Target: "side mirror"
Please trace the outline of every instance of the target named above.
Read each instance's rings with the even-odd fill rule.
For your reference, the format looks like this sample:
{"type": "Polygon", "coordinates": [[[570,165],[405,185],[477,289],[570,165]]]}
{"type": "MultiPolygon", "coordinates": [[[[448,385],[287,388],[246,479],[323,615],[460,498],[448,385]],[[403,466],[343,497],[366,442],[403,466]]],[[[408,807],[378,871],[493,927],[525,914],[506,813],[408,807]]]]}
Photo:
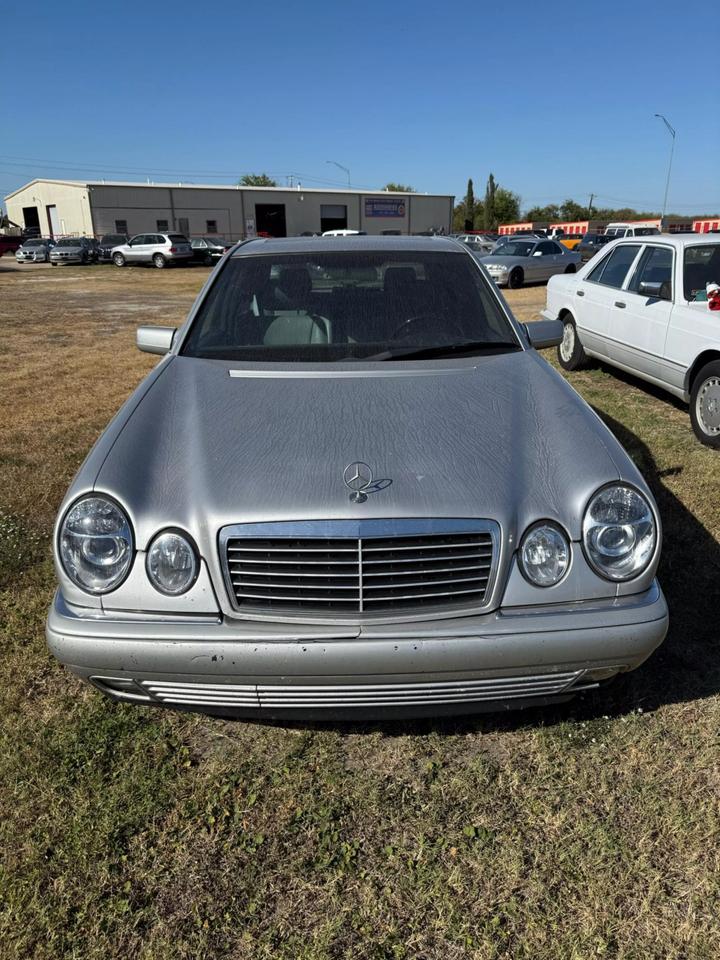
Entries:
{"type": "Polygon", "coordinates": [[[176,328],[172,328],[159,326],[142,326],[137,329],[136,339],[138,350],[152,354],[165,355],[170,351],[174,338],[176,332],[176,328]]]}
{"type": "Polygon", "coordinates": [[[537,349],[541,349],[556,346],[562,342],[564,330],[564,324],[559,320],[541,320],[543,321],[532,322],[524,324],[531,346],[537,349]]]}
{"type": "Polygon", "coordinates": [[[641,296],[646,296],[653,299],[671,300],[671,289],[670,285],[667,281],[647,282],[644,281],[639,283],[638,292],[641,296]]]}

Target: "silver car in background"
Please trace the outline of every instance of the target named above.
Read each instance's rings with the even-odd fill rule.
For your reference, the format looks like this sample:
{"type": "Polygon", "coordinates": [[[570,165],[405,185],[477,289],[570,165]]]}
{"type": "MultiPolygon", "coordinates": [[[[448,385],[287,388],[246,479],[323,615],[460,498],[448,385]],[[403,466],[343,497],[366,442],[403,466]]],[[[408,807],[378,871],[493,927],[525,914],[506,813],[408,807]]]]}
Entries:
{"type": "Polygon", "coordinates": [[[50,238],[32,238],[23,241],[22,245],[15,252],[16,259],[18,263],[35,262],[48,262],[51,251],[55,245],[55,241],[50,238]]]}
{"type": "Polygon", "coordinates": [[[129,242],[117,246],[112,249],[111,258],[114,264],[120,268],[128,264],[151,264],[157,268],[163,268],[171,264],[187,262],[193,258],[193,252],[189,239],[182,234],[174,233],[148,233],[134,236],[129,242]]]}
{"type": "Polygon", "coordinates": [[[642,663],[665,636],[669,615],[655,575],[662,543],[656,502],[636,467],[598,417],[534,348],[559,344],[563,328],[558,320],[520,325],[470,251],[448,237],[355,237],[259,239],[237,245],[215,269],[182,329],[146,326],[137,331],[139,348],[164,357],[126,403],[86,458],[60,507],[54,540],[58,589],[46,623],[49,647],[60,661],[109,697],[131,703],[254,717],[365,718],[452,713],[561,701],[642,663]]]}
{"type": "Polygon", "coordinates": [[[480,258],[493,280],[500,286],[518,288],[528,282],[548,281],[551,276],[563,273],[574,273],[581,264],[581,255],[568,249],[554,240],[529,237],[520,239],[513,239],[496,246],[492,254],[480,258]]]}
{"type": "Polygon", "coordinates": [[[86,264],[98,262],[98,244],[96,238],[86,237],[66,237],[59,240],[51,250],[49,257],[51,265],[56,266],[62,264],[86,264]]]}

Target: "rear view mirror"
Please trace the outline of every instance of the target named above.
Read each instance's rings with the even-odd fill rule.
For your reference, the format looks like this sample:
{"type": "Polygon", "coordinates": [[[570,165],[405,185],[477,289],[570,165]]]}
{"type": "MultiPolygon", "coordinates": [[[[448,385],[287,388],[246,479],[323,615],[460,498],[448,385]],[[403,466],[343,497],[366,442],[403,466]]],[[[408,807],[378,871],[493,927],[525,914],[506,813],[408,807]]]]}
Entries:
{"type": "Polygon", "coordinates": [[[171,350],[176,328],[157,326],[142,326],[137,329],[136,341],[138,349],[144,352],[161,355],[167,354],[171,350]]]}
{"type": "Polygon", "coordinates": [[[559,320],[544,320],[524,324],[531,345],[536,349],[541,349],[556,346],[562,342],[564,330],[564,324],[559,320]]]}
{"type": "Polygon", "coordinates": [[[667,300],[671,300],[671,284],[667,281],[643,281],[639,283],[638,292],[641,296],[646,296],[649,298],[667,300]]]}

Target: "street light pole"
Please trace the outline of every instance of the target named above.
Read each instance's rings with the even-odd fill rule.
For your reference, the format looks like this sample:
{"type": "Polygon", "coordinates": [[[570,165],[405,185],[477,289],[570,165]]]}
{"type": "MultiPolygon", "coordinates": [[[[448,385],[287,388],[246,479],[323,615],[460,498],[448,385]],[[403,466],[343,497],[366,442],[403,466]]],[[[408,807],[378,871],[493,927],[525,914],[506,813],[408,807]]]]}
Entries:
{"type": "Polygon", "coordinates": [[[328,160],[325,162],[334,165],[345,172],[347,176],[348,182],[348,188],[351,188],[351,182],[350,171],[348,168],[337,162],[332,160],[328,160]]]}
{"type": "Polygon", "coordinates": [[[664,115],[656,113],[654,117],[661,119],[664,123],[671,135],[671,148],[665,190],[662,213],[661,228],[664,226],[670,180],[675,142],[676,132],[664,115]]]}

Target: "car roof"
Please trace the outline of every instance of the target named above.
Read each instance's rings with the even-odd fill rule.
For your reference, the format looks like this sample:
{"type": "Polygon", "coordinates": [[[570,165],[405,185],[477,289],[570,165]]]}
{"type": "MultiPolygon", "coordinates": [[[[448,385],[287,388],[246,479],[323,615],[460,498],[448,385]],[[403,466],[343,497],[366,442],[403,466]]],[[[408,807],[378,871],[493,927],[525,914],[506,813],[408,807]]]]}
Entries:
{"type": "Polygon", "coordinates": [[[256,238],[240,244],[232,256],[239,256],[267,254],[301,254],[308,253],[358,251],[380,253],[384,251],[393,252],[462,252],[462,246],[455,239],[445,236],[379,236],[356,235],[345,237],[256,238]]]}
{"type": "Polygon", "coordinates": [[[696,245],[699,243],[720,243],[720,234],[690,233],[692,234],[653,234],[618,238],[616,243],[633,243],[637,245],[638,241],[649,243],[655,243],[660,242],[680,248],[691,245],[696,245]]]}

